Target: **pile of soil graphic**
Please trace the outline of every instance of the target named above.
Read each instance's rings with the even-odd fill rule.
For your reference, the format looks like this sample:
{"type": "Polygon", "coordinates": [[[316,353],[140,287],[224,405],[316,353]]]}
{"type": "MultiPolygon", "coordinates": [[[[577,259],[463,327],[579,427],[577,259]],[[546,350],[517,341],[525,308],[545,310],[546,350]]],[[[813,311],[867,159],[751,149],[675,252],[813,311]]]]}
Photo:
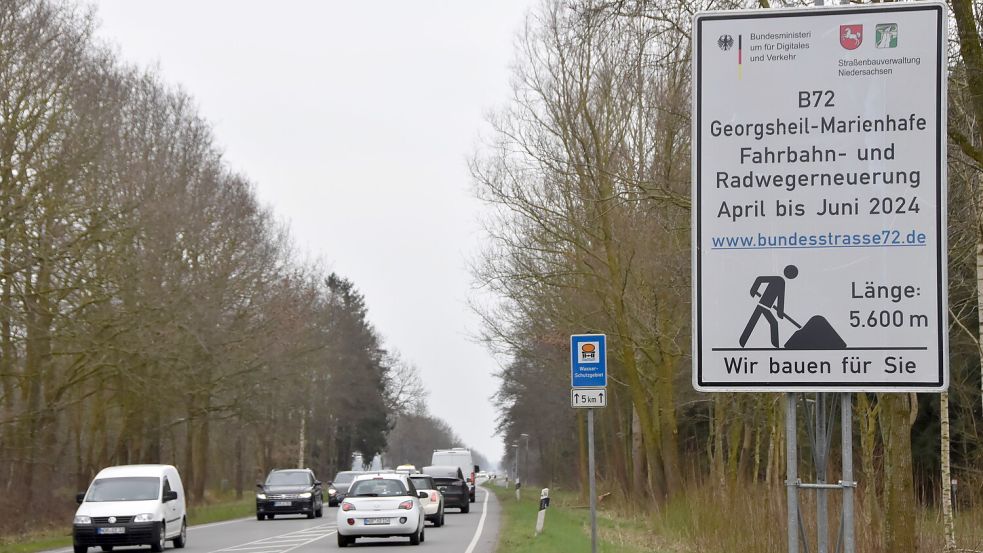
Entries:
{"type": "Polygon", "coordinates": [[[791,335],[785,345],[785,349],[810,350],[844,349],[847,345],[825,318],[817,315],[809,319],[805,325],[791,335]]]}

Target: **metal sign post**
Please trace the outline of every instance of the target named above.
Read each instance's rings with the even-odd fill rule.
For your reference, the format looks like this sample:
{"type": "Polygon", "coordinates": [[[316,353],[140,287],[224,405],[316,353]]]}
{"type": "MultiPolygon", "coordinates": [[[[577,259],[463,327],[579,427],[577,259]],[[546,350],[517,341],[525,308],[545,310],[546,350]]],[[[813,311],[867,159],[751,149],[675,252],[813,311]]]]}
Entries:
{"type": "Polygon", "coordinates": [[[595,470],[594,426],[594,409],[588,409],[587,416],[588,452],[589,484],[589,501],[591,532],[591,553],[597,553],[597,548],[596,494],[595,470]]]}
{"type": "Polygon", "coordinates": [[[587,420],[589,503],[591,527],[591,553],[597,553],[596,487],[595,466],[594,423],[594,409],[606,407],[607,362],[606,351],[606,336],[602,334],[571,335],[571,408],[587,408],[587,420]]]}
{"type": "Polygon", "coordinates": [[[809,550],[799,503],[802,489],[816,494],[816,553],[854,552],[854,479],[852,461],[852,392],[942,392],[949,387],[946,216],[946,122],[947,6],[941,1],[808,8],[701,12],[693,20],[693,386],[703,392],[769,391],[786,393],[788,551],[809,550]],[[798,475],[797,404],[802,397],[817,482],[803,483],[798,475]],[[827,481],[836,399],[840,399],[842,481],[827,481]],[[834,544],[828,512],[830,491],[842,491],[842,522],[834,544]]]}

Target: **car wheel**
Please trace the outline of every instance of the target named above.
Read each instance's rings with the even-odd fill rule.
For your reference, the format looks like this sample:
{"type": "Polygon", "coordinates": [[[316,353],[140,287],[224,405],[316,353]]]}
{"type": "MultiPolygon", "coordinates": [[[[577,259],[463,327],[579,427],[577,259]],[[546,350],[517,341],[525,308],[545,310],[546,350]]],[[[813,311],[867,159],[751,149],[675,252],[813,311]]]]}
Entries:
{"type": "Polygon", "coordinates": [[[462,513],[466,514],[470,512],[470,505],[469,503],[465,503],[461,508],[461,513],[462,513]]]}
{"type": "Polygon", "coordinates": [[[318,519],[319,518],[323,517],[323,503],[320,503],[322,504],[316,506],[315,515],[318,519]]]}
{"type": "Polygon", "coordinates": [[[157,539],[155,543],[151,544],[151,551],[158,553],[163,551],[166,546],[166,527],[164,522],[161,522],[158,527],[158,534],[157,539]]]}
{"type": "Polygon", "coordinates": [[[440,507],[436,526],[441,528],[444,524],[444,509],[442,504],[440,507]]]}
{"type": "Polygon", "coordinates": [[[263,514],[257,513],[256,517],[258,521],[262,521],[265,520],[266,516],[263,514]]]}
{"type": "Polygon", "coordinates": [[[422,531],[419,530],[410,535],[410,544],[413,545],[418,545],[421,543],[422,531]]]}
{"type": "Polygon", "coordinates": [[[88,549],[88,547],[86,546],[74,545],[73,546],[74,553],[87,553],[88,549]]]}
{"type": "Polygon", "coordinates": [[[424,542],[425,542],[425,530],[424,526],[421,526],[420,531],[420,539],[421,543],[424,542]]]}
{"type": "Polygon", "coordinates": [[[354,543],[354,537],[343,536],[339,533],[337,536],[337,543],[339,548],[343,548],[354,543]]]}
{"type": "Polygon", "coordinates": [[[186,520],[182,520],[182,525],[181,532],[178,537],[173,540],[173,544],[175,548],[185,548],[187,541],[187,527],[186,520]]]}

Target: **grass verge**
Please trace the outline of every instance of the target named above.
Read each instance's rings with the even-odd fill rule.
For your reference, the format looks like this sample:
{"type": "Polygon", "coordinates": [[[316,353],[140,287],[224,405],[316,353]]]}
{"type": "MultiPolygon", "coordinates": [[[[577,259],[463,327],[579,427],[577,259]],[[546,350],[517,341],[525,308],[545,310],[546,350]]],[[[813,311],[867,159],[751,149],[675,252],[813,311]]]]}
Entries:
{"type": "MultiPolygon", "coordinates": [[[[16,536],[0,536],[0,553],[35,553],[43,550],[71,547],[72,543],[69,530],[61,529],[16,536]]],[[[199,506],[189,508],[188,514],[189,524],[194,525],[204,524],[252,516],[255,512],[255,501],[251,496],[241,500],[225,499],[199,506]]]]}
{"type": "MultiPolygon", "coordinates": [[[[574,494],[551,492],[551,506],[547,510],[544,531],[541,535],[535,536],[535,525],[539,502],[538,494],[526,489],[521,501],[515,501],[514,490],[488,484],[486,488],[496,494],[501,506],[502,520],[497,551],[501,553],[589,553],[591,549],[589,511],[574,494]]],[[[653,537],[647,529],[644,520],[630,518],[600,510],[598,518],[599,539],[598,550],[603,553],[655,553],[653,537]]]]}

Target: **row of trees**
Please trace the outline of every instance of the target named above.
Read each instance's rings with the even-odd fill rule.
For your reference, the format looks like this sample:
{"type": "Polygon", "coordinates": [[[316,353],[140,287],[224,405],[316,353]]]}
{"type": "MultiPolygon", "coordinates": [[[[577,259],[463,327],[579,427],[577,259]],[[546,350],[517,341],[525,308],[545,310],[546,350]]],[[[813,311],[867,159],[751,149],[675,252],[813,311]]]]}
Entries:
{"type": "Polygon", "coordinates": [[[348,280],[296,259],[284,227],[258,202],[249,181],[227,168],[210,130],[188,95],[162,82],[154,72],[129,67],[93,40],[93,14],[72,4],[39,0],[6,0],[0,4],[0,484],[5,500],[0,508],[0,531],[14,531],[27,520],[69,519],[73,496],[104,465],[157,461],[180,466],[191,500],[200,502],[213,487],[242,490],[272,467],[311,466],[324,475],[349,466],[355,450],[370,456],[382,451],[393,416],[406,408],[415,391],[404,383],[415,378],[412,369],[385,349],[367,317],[364,299],[348,280]]]}
{"type": "MultiPolygon", "coordinates": [[[[752,7],[738,3],[682,3],[657,0],[545,1],[529,16],[518,46],[511,102],[491,119],[494,132],[471,163],[478,196],[492,208],[491,244],[474,268],[476,279],[503,299],[499,304],[481,306],[487,342],[509,358],[498,393],[506,445],[529,433],[532,476],[538,482],[571,485],[586,482],[583,417],[567,407],[569,334],[600,331],[608,334],[611,369],[608,408],[598,415],[597,428],[602,485],[637,505],[666,504],[697,486],[735,490],[749,484],[784,489],[783,405],[778,396],[759,394],[696,394],[690,384],[690,21],[697,10],[752,7]],[[565,461],[580,456],[579,467],[565,461]]],[[[983,273],[979,184],[982,136],[976,122],[983,119],[983,51],[977,29],[979,6],[967,1],[952,2],[959,34],[952,51],[950,87],[949,239],[951,387],[942,404],[938,395],[857,394],[855,405],[863,516],[876,538],[867,546],[888,551],[914,551],[919,547],[912,501],[935,502],[941,498],[940,469],[949,458],[962,490],[980,490],[983,455],[980,367],[978,289],[983,273]],[[940,423],[950,432],[951,450],[940,456],[940,423]]]]}
{"type": "MultiPolygon", "coordinates": [[[[396,417],[394,425],[388,436],[386,451],[383,456],[383,466],[391,468],[404,464],[411,464],[420,469],[431,464],[433,451],[437,449],[445,449],[457,447],[466,447],[465,443],[446,422],[429,413],[424,402],[416,400],[412,409],[402,412],[396,417]]],[[[487,461],[477,450],[471,449],[473,461],[483,468],[487,466],[487,461]]]]}

